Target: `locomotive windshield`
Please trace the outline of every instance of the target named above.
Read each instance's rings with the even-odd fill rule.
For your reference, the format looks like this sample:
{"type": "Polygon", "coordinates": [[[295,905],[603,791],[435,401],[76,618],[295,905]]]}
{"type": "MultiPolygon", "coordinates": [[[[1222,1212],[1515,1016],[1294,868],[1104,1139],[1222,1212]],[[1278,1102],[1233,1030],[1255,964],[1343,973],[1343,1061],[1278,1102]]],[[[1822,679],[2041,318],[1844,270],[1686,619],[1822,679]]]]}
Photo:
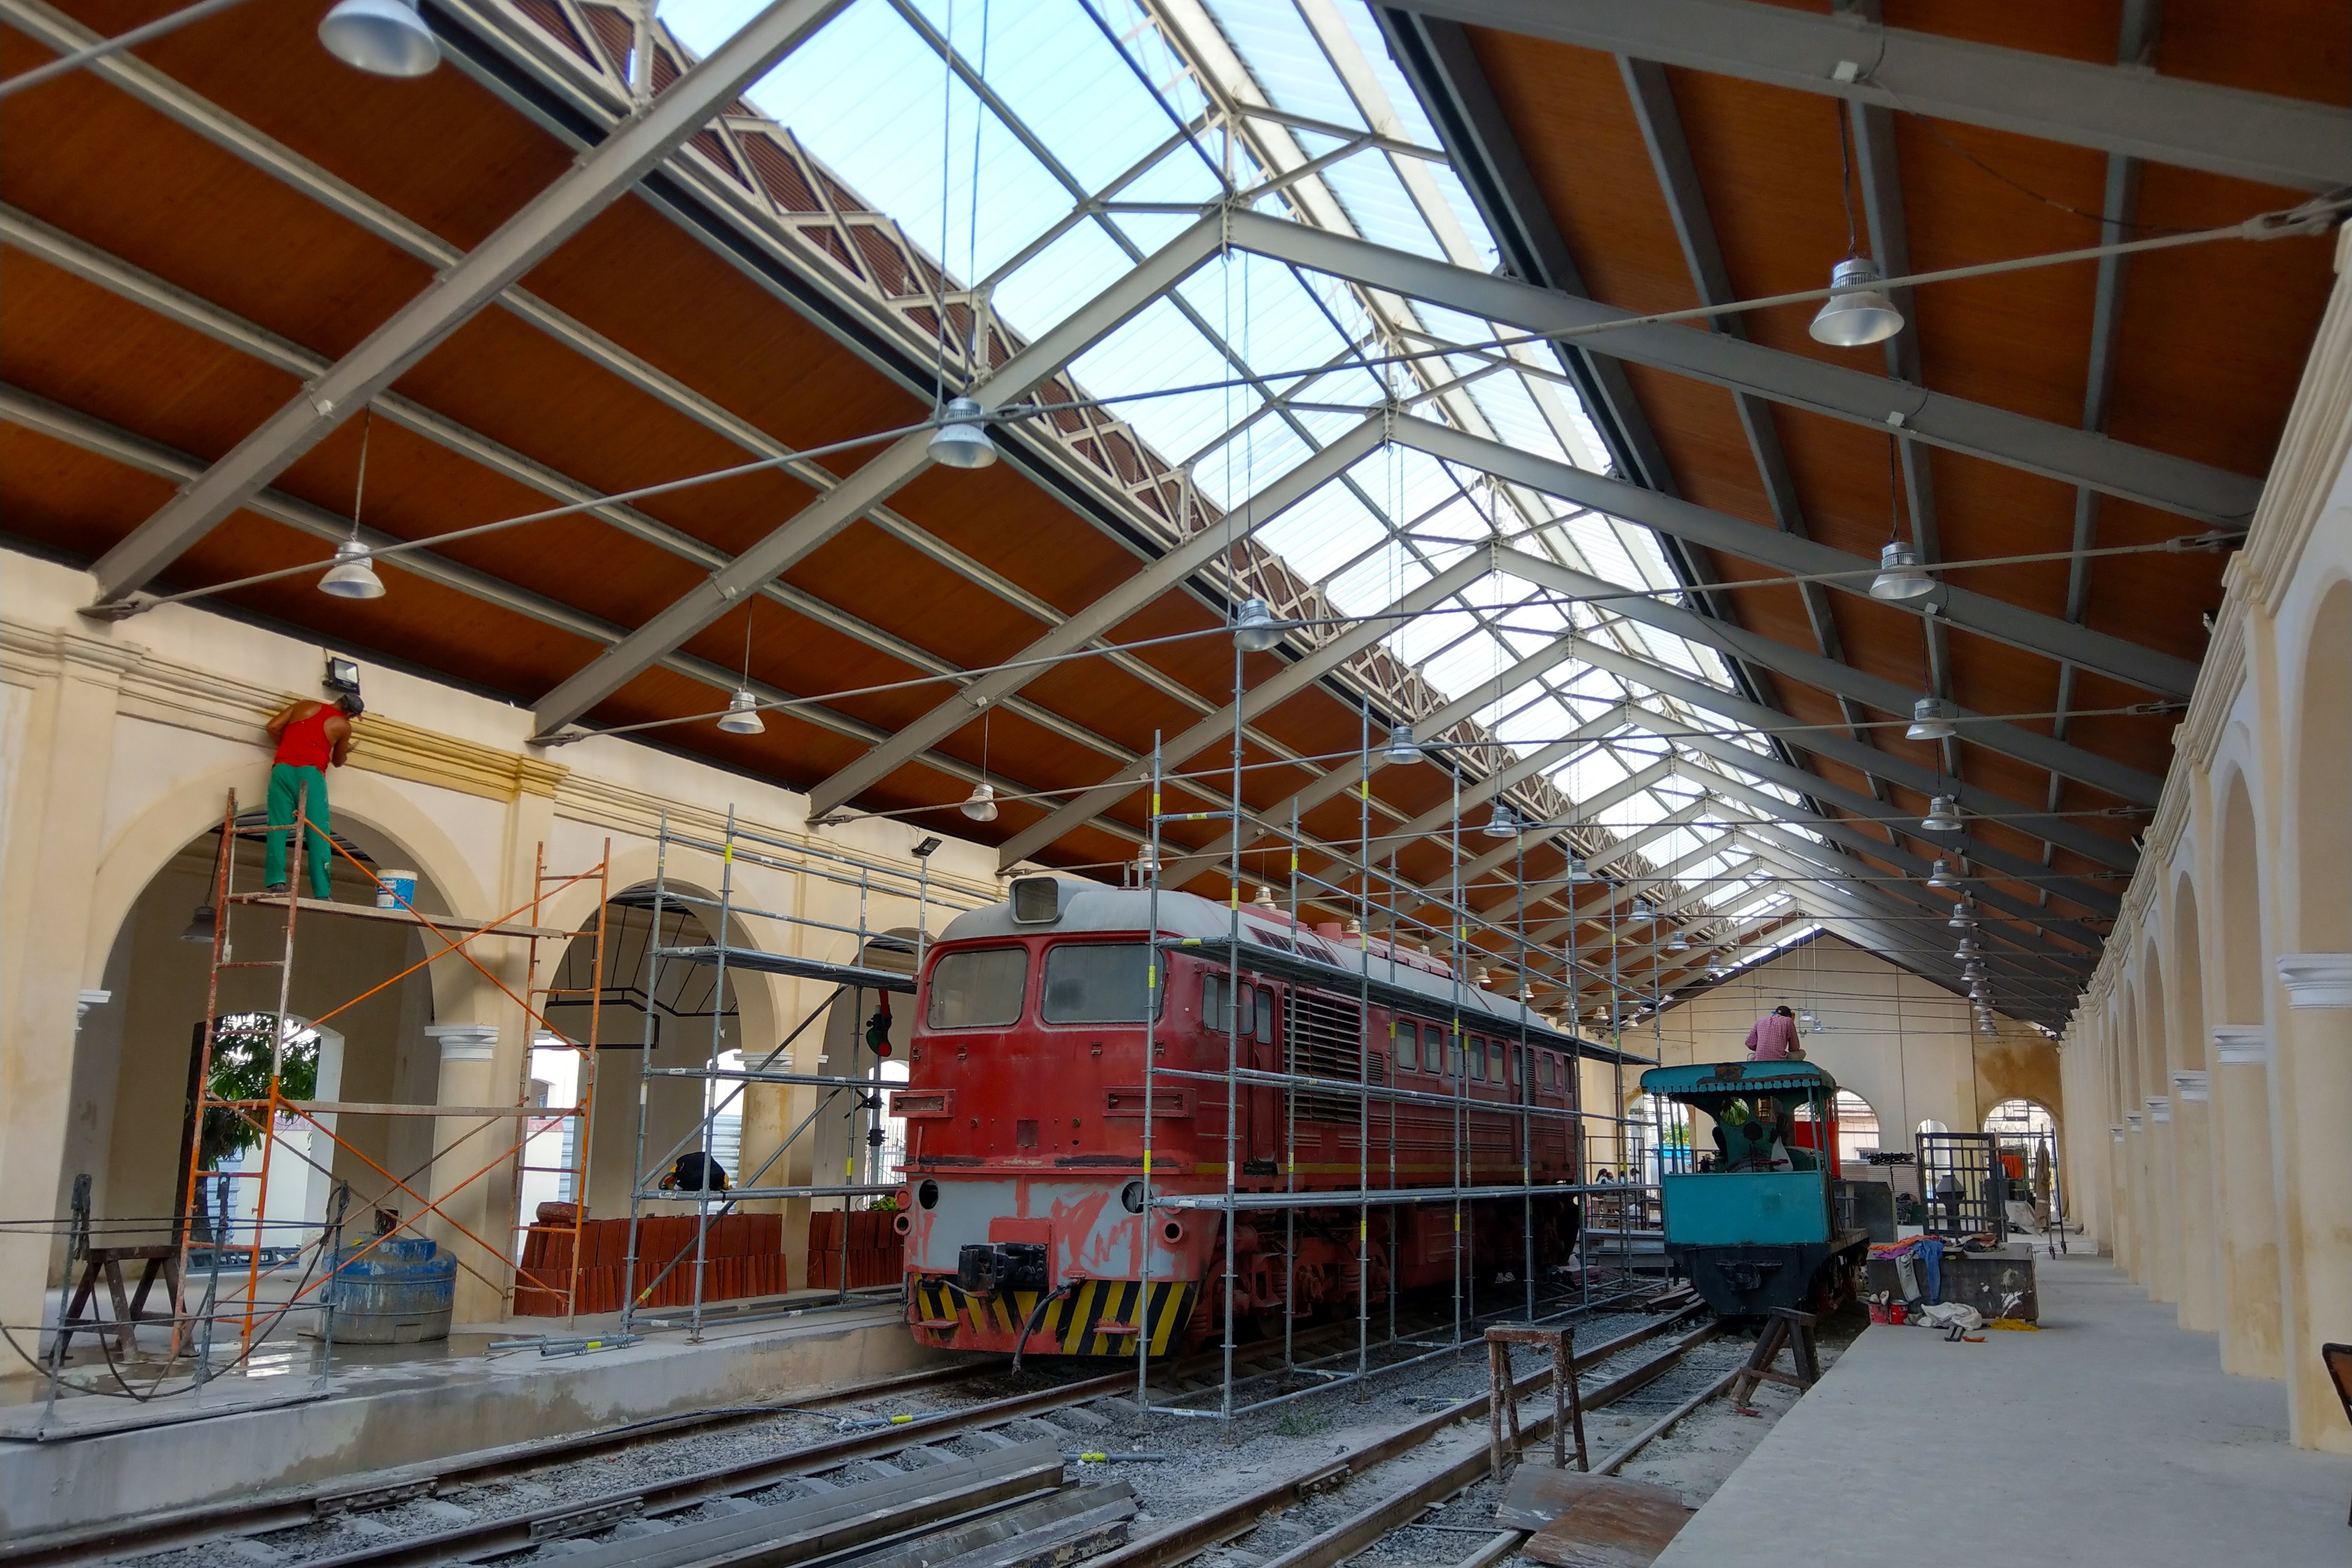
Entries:
{"type": "Polygon", "coordinates": [[[931,969],[928,1019],[931,1028],[959,1028],[1007,1026],[1017,1022],[1022,1016],[1027,980],[1028,952],[1018,946],[960,951],[943,955],[931,969]]]}
{"type": "Polygon", "coordinates": [[[1045,1022],[1058,1024],[1117,1024],[1143,1022],[1153,1003],[1165,994],[1165,985],[1148,993],[1146,981],[1149,949],[1142,943],[1066,943],[1055,946],[1046,953],[1042,1015],[1045,1022]]]}

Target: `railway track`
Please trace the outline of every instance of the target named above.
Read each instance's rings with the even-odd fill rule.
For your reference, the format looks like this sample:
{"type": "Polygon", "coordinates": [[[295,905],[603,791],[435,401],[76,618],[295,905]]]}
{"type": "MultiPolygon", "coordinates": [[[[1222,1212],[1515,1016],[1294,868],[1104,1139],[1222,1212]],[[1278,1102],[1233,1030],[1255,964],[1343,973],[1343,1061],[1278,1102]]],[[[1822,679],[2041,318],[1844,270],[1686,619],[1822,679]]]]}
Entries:
{"type": "MultiPolygon", "coordinates": [[[[740,1508],[752,1496],[835,1487],[842,1473],[873,1476],[880,1460],[908,1473],[944,1468],[953,1458],[942,1444],[1002,1449],[1019,1440],[1004,1429],[1059,1411],[1065,1426],[1041,1429],[1079,1453],[1095,1447],[1087,1435],[1108,1425],[1085,1408],[1133,1393],[1133,1373],[1124,1370],[890,1422],[809,1447],[624,1487],[585,1500],[569,1500],[299,1560],[303,1568],[401,1568],[413,1564],[480,1562],[628,1526],[652,1526],[715,1505],[740,1508]]],[[[957,1387],[1003,1373],[1001,1363],[935,1369],[813,1396],[793,1406],[751,1406],[685,1415],[465,1457],[451,1465],[374,1475],[360,1486],[327,1487],[0,1547],[0,1563],[12,1568],[111,1562],[260,1536],[602,1458],[650,1443],[740,1426],[785,1413],[866,1404],[906,1393],[957,1387]]],[[[1128,1568],[1172,1563],[1245,1530],[1265,1510],[1416,1448],[1443,1428],[1485,1409],[1482,1396],[1456,1405],[1213,1513],[1163,1529],[1101,1561],[1128,1568]]],[[[1670,1369],[1711,1327],[1587,1395],[1588,1403],[1619,1398],[1670,1369]]],[[[1638,1328],[1578,1356],[1579,1368],[1590,1368],[1673,1329],[1688,1312],[1638,1328]]],[[[1213,1352],[1168,1369],[1181,1386],[1217,1366],[1213,1352]]],[[[1297,1337],[1299,1350],[1322,1338],[1352,1338],[1346,1324],[1297,1337]]],[[[1256,1359],[1271,1358],[1276,1346],[1251,1347],[1256,1359]]]]}

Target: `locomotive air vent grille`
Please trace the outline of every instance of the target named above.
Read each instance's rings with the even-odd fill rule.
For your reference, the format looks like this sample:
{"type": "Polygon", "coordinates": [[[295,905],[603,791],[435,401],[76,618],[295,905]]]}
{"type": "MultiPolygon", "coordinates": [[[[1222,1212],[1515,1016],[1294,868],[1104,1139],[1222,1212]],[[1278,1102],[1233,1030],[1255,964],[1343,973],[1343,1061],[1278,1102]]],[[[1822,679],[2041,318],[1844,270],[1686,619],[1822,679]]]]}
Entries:
{"type": "MultiPolygon", "coordinates": [[[[1351,1082],[1358,1080],[1361,1068],[1361,1016],[1357,1005],[1294,992],[1288,1007],[1290,1063],[1288,1071],[1351,1082]]],[[[1297,1092],[1296,1113],[1301,1119],[1354,1123],[1360,1119],[1356,1096],[1304,1090],[1297,1092]]]]}

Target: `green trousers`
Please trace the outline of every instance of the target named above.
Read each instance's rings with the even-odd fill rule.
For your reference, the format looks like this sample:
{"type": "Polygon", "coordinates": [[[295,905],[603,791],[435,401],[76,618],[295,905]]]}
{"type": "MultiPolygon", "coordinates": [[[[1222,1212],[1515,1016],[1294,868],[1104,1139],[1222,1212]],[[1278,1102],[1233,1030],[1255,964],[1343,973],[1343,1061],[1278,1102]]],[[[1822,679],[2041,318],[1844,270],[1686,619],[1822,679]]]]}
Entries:
{"type": "MultiPolygon", "coordinates": [[[[268,825],[273,829],[290,829],[299,815],[307,824],[302,853],[311,896],[321,900],[331,898],[332,849],[326,834],[331,826],[327,784],[322,770],[278,763],[272,766],[268,794],[268,825]]],[[[289,831],[272,831],[268,835],[265,859],[265,882],[271,886],[288,881],[289,831]]]]}

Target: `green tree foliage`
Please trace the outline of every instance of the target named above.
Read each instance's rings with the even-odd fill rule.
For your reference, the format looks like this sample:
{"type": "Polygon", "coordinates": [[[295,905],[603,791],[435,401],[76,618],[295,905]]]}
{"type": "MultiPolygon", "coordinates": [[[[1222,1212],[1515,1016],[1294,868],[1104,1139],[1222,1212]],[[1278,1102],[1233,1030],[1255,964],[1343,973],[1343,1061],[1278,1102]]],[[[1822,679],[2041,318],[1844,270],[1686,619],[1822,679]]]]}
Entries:
{"type": "MultiPolygon", "coordinates": [[[[270,1040],[274,1014],[224,1015],[215,1026],[210,1062],[209,1090],[212,1100],[258,1100],[268,1096],[271,1059],[270,1040]]],[[[211,1171],[260,1142],[259,1112],[249,1115],[229,1107],[207,1107],[201,1134],[199,1168],[211,1171]]],[[[282,1098],[304,1100],[315,1097],[320,1048],[316,1031],[289,1020],[280,1067],[279,1091],[282,1098]]]]}

